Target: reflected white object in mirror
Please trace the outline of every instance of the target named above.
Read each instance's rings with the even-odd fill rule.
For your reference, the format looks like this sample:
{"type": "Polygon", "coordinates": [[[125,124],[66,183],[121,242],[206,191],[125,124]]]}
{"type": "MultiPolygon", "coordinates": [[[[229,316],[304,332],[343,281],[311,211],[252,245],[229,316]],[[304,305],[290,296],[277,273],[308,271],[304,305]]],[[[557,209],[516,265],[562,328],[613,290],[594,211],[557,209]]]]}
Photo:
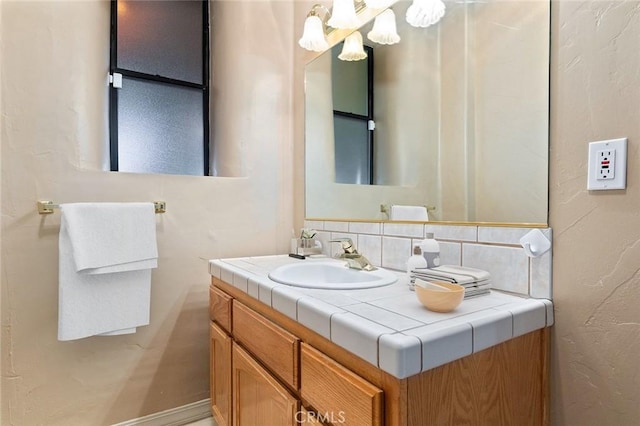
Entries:
{"type": "Polygon", "coordinates": [[[340,60],[347,61],[356,61],[361,60],[367,58],[367,55],[363,47],[363,41],[361,33],[358,31],[356,31],[351,34],[345,39],[342,51],[338,57],[340,60]]]}
{"type": "Polygon", "coordinates": [[[412,4],[408,9],[406,13],[406,21],[411,25],[415,27],[425,28],[436,23],[444,16],[446,7],[442,0],[413,0],[412,4]]]}
{"type": "Polygon", "coordinates": [[[398,43],[401,39],[397,32],[396,23],[396,16],[392,9],[387,9],[375,18],[372,30],[367,35],[368,39],[376,43],[386,45],[390,45],[398,43]]]}

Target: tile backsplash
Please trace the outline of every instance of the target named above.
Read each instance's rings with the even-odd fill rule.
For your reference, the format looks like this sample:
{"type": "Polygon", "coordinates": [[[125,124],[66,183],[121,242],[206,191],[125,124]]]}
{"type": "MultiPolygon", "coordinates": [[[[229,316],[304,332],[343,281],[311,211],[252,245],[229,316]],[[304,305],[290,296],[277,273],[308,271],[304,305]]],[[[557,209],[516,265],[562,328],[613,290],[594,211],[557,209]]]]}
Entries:
{"type": "MultiPolygon", "coordinates": [[[[493,288],[536,298],[552,299],[551,269],[552,265],[552,252],[550,251],[537,258],[529,258],[519,244],[520,238],[532,228],[491,226],[373,222],[321,221],[305,221],[305,227],[318,231],[317,237],[322,242],[324,255],[334,256],[342,251],[340,246],[329,241],[333,239],[349,237],[353,240],[358,251],[368,258],[374,265],[390,269],[404,271],[413,246],[425,238],[426,233],[433,233],[435,239],[439,241],[441,253],[441,264],[461,265],[485,270],[491,273],[493,288]]],[[[552,239],[552,228],[540,229],[547,238],[552,239]]]]}

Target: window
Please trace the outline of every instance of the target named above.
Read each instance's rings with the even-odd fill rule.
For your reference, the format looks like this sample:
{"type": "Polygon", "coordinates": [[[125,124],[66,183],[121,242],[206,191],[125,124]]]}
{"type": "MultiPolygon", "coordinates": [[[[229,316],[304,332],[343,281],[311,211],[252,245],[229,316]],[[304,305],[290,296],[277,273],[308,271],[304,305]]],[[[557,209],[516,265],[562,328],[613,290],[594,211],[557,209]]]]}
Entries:
{"type": "Polygon", "coordinates": [[[209,72],[208,1],[154,1],[112,0],[111,5],[111,33],[110,144],[111,171],[199,175],[209,175],[209,72]]]}
{"type": "Polygon", "coordinates": [[[332,47],[332,86],[335,152],[335,170],[337,183],[373,185],[374,171],[374,151],[373,90],[373,47],[363,46],[367,53],[367,59],[358,61],[344,61],[337,58],[342,49],[342,44],[332,47]]]}

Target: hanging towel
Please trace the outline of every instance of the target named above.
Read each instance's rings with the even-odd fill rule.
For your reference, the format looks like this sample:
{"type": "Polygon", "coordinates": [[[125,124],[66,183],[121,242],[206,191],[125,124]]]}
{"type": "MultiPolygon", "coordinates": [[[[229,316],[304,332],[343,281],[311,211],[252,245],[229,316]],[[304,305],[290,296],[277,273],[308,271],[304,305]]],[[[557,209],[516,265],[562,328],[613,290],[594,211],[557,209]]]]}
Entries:
{"type": "Polygon", "coordinates": [[[389,219],[392,220],[420,221],[428,221],[428,213],[426,207],[422,206],[392,205],[390,208],[389,219]]]}
{"type": "Polygon", "coordinates": [[[157,248],[155,228],[155,211],[153,203],[77,203],[61,205],[61,223],[59,239],[59,306],[58,339],[62,341],[71,340],[97,335],[115,335],[135,332],[137,326],[149,325],[151,274],[151,268],[157,267],[157,248]]]}

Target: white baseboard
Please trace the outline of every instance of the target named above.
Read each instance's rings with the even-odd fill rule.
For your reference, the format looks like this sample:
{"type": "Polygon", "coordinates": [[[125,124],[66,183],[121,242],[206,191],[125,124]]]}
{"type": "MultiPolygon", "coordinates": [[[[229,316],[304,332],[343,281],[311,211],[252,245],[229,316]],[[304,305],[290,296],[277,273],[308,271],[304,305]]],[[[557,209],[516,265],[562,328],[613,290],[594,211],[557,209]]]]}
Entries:
{"type": "Polygon", "coordinates": [[[210,407],[210,399],[206,399],[200,401],[149,415],[142,417],[125,421],[112,426],[180,426],[206,418],[211,416],[210,407]]]}

